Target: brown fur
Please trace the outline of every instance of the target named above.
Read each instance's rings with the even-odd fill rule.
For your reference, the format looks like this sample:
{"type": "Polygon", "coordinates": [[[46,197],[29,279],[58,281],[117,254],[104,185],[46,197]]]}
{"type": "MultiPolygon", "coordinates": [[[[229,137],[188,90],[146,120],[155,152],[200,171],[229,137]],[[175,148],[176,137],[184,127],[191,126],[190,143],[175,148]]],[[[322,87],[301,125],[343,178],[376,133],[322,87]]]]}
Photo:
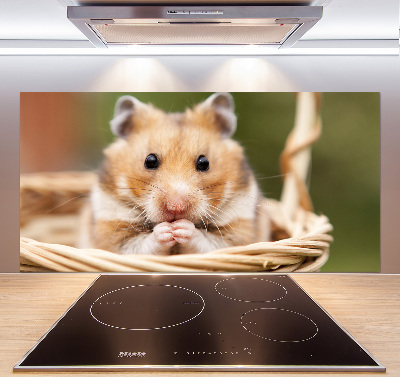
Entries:
{"type": "Polygon", "coordinates": [[[91,237],[97,249],[98,248],[115,252],[119,252],[120,248],[131,238],[150,231],[144,226],[140,224],[131,224],[125,221],[114,220],[112,221],[98,221],[93,224],[91,237]],[[107,234],[107,238],[103,236],[107,234]]]}

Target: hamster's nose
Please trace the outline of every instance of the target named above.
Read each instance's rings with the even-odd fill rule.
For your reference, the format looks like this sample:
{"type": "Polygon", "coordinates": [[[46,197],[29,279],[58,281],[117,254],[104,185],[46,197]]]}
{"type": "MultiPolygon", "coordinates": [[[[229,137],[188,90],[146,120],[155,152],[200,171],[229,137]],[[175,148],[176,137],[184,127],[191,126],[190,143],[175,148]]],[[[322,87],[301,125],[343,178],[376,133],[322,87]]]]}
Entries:
{"type": "Polygon", "coordinates": [[[168,198],[166,202],[166,209],[170,212],[176,214],[182,213],[186,211],[188,207],[188,201],[184,198],[180,196],[173,196],[169,198],[168,198]]]}
{"type": "Polygon", "coordinates": [[[189,194],[190,190],[186,182],[182,182],[182,180],[178,179],[173,179],[173,182],[167,190],[168,194],[166,195],[165,206],[167,211],[175,215],[179,214],[183,214],[188,209],[189,205],[189,194]]]}

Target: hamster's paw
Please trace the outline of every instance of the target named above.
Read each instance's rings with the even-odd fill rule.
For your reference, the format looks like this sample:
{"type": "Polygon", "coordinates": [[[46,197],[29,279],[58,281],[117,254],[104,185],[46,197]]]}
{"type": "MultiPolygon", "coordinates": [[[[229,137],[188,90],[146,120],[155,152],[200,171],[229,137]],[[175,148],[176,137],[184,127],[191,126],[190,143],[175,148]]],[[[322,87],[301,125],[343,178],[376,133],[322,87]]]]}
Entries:
{"type": "Polygon", "coordinates": [[[191,221],[185,219],[181,219],[176,221],[172,223],[172,235],[174,239],[180,244],[189,244],[194,243],[196,238],[202,235],[195,227],[191,221]]]}
{"type": "Polygon", "coordinates": [[[176,221],[172,223],[172,233],[174,240],[178,242],[180,247],[179,252],[183,254],[190,253],[204,253],[223,247],[228,246],[224,240],[221,241],[219,237],[196,228],[194,224],[188,220],[184,219],[176,221]]]}
{"type": "Polygon", "coordinates": [[[153,232],[154,238],[156,241],[159,247],[163,249],[170,248],[175,245],[177,241],[174,238],[173,233],[173,229],[172,224],[167,222],[163,222],[163,223],[158,224],[154,227],[153,232]]]}

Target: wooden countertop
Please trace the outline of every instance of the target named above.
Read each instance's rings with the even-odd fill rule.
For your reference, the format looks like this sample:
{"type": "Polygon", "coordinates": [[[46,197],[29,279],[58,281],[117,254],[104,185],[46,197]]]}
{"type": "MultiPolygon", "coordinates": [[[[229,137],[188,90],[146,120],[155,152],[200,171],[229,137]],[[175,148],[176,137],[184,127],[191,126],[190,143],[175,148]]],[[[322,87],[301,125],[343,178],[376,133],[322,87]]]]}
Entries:
{"type": "MultiPolygon", "coordinates": [[[[400,376],[400,275],[360,274],[317,274],[292,274],[291,276],[335,319],[365,348],[387,368],[386,376],[400,376]]],[[[13,367],[38,340],[69,307],[97,276],[97,274],[78,273],[72,274],[0,274],[0,376],[11,376],[13,367]]],[[[282,373],[266,372],[224,372],[223,376],[235,376],[264,375],[270,377],[282,375],[282,373]]],[[[175,376],[177,372],[135,372],[128,375],[175,376]]],[[[216,372],[179,372],[187,377],[203,374],[219,374],[216,372]]],[[[324,376],[328,373],[290,373],[296,376],[324,376]]],[[[60,373],[47,374],[22,372],[23,375],[33,375],[60,376],[60,373]]],[[[364,376],[369,374],[386,375],[382,373],[349,373],[353,376],[364,376]]],[[[127,373],[112,373],[112,376],[127,376],[127,373]]],[[[85,376],[89,373],[73,373],[73,376],[85,376]]],[[[333,373],[338,376],[350,375],[343,373],[333,373]]],[[[92,373],[91,374],[107,375],[107,373],[92,373]]]]}

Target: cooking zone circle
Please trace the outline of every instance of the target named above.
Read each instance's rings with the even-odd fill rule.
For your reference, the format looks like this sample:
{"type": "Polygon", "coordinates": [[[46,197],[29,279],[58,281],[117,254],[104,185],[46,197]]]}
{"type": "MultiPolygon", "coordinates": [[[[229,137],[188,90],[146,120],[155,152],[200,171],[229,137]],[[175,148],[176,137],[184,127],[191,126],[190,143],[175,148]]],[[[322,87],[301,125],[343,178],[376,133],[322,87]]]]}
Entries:
{"type": "Polygon", "coordinates": [[[241,319],[241,323],[244,328],[252,334],[258,337],[275,342],[300,342],[307,341],[315,337],[318,332],[318,327],[315,322],[305,315],[289,310],[278,308],[258,308],[249,311],[242,315],[241,319]]]}
{"type": "Polygon", "coordinates": [[[237,301],[250,303],[251,302],[274,302],[283,299],[287,294],[286,288],[280,284],[269,280],[258,278],[244,278],[238,279],[234,278],[230,278],[218,282],[215,286],[216,291],[221,295],[226,298],[237,301]]]}
{"type": "Polygon", "coordinates": [[[116,329],[129,330],[156,330],[169,328],[181,325],[195,318],[201,314],[205,305],[204,299],[197,293],[189,289],[173,285],[134,285],[117,289],[104,294],[95,300],[90,308],[90,314],[95,320],[103,325],[116,329]]]}

